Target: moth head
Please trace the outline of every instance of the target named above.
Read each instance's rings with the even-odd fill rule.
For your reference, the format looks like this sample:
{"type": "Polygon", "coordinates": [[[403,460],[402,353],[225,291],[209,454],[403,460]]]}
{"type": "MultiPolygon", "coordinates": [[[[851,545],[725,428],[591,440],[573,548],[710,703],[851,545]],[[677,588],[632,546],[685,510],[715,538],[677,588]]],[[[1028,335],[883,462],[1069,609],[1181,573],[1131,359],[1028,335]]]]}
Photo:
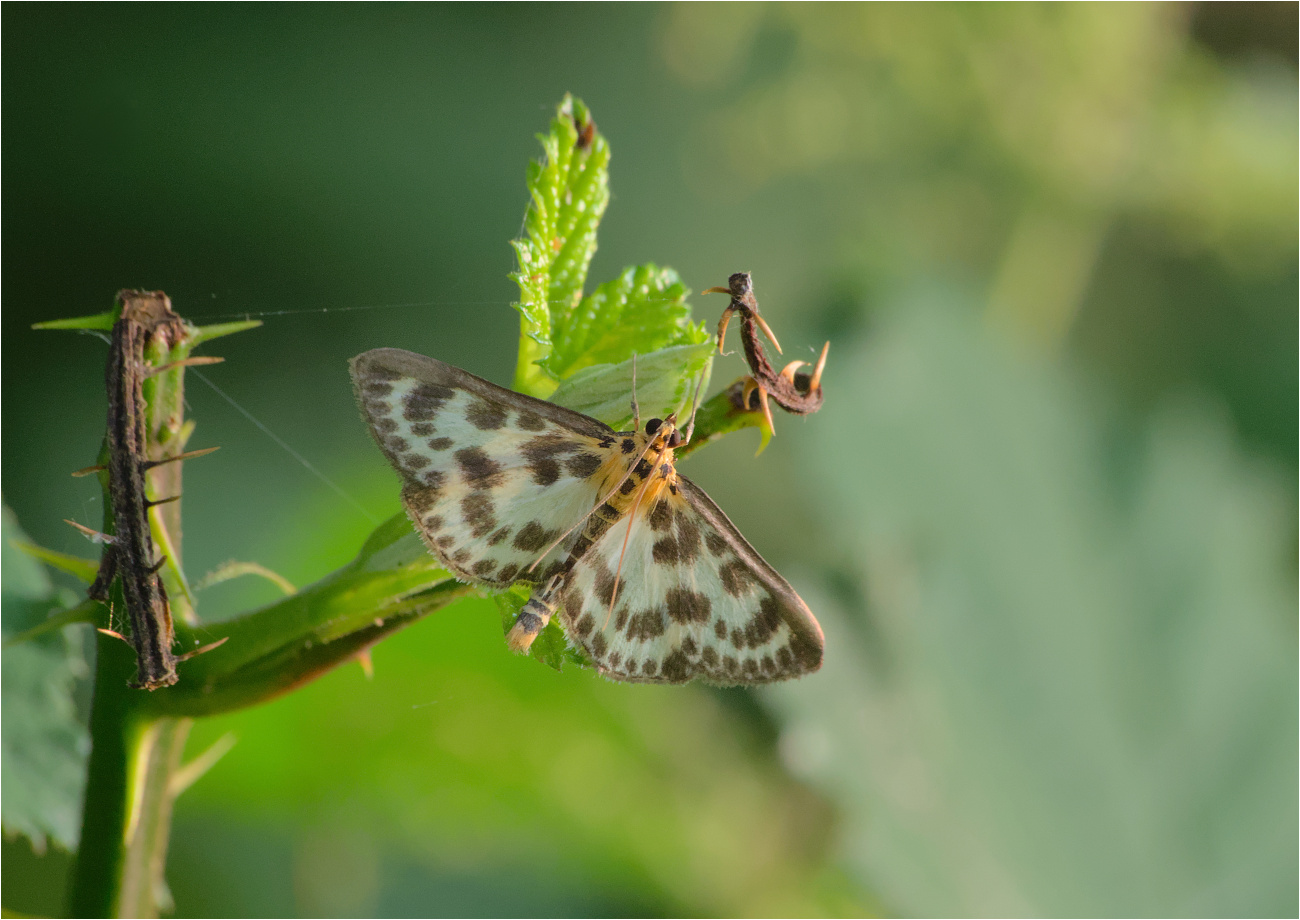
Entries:
{"type": "Polygon", "coordinates": [[[652,439],[662,438],[665,445],[669,448],[677,448],[682,442],[682,433],[676,426],[674,413],[666,420],[655,418],[648,420],[645,425],[645,434],[652,439]]]}

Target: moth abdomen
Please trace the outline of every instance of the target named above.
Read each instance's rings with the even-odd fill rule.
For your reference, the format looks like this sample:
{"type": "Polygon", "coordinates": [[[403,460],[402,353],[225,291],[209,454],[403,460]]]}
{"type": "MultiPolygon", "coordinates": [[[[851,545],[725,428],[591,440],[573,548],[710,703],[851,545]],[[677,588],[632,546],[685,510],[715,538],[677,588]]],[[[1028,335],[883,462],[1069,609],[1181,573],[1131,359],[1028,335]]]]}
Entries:
{"type": "Polygon", "coordinates": [[[526,652],[532,643],[549,622],[559,606],[558,588],[562,580],[562,575],[556,575],[545,586],[535,590],[517,616],[514,624],[506,637],[508,647],[513,651],[520,653],[526,652]]]}

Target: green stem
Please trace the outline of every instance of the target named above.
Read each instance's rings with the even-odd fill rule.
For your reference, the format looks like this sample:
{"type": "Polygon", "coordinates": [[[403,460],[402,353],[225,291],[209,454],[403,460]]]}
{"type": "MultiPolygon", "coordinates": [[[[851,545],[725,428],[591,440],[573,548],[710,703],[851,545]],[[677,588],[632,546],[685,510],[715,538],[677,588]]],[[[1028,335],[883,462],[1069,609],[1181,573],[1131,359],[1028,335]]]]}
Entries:
{"type": "Polygon", "coordinates": [[[69,914],[78,917],[118,917],[123,867],[126,862],[125,830],[128,818],[128,796],[131,768],[139,748],[140,725],[131,716],[130,690],[127,685],[136,665],[133,650],[119,639],[98,634],[96,668],[90,728],[92,738],[79,849],[71,887],[69,914]]]}
{"type": "Polygon", "coordinates": [[[148,718],[139,713],[138,701],[144,692],[126,686],[135,666],[133,651],[120,640],[100,634],[94,705],[91,726],[93,745],[89,766],[80,845],[72,883],[69,914],[78,917],[157,917],[160,907],[171,907],[162,881],[174,798],[171,779],[178,768],[191,719],[148,718]]]}
{"type": "Polygon", "coordinates": [[[157,917],[160,908],[168,910],[173,906],[164,881],[165,864],[175,793],[173,778],[181,765],[181,758],[192,719],[158,719],[137,722],[142,728],[135,736],[138,740],[131,765],[128,813],[124,836],[126,842],[117,915],[132,917],[157,917]]]}
{"type": "Polygon", "coordinates": [[[556,387],[556,382],[546,375],[536,362],[545,357],[549,350],[528,335],[528,320],[521,319],[521,331],[514,386],[516,391],[542,399],[549,397],[556,387]]]}
{"type": "MultiPolygon", "coordinates": [[[[286,599],[239,618],[207,627],[205,631],[227,640],[220,646],[183,664],[179,684],[141,699],[141,711],[153,716],[192,717],[213,715],[262,703],[292,690],[361,655],[380,640],[455,601],[478,593],[478,588],[447,579],[414,593],[378,603],[365,600],[365,588],[355,591],[330,578],[286,599]],[[345,625],[329,614],[334,606],[350,606],[356,615],[345,625]]],[[[183,645],[195,634],[178,625],[177,634],[183,645]]]]}

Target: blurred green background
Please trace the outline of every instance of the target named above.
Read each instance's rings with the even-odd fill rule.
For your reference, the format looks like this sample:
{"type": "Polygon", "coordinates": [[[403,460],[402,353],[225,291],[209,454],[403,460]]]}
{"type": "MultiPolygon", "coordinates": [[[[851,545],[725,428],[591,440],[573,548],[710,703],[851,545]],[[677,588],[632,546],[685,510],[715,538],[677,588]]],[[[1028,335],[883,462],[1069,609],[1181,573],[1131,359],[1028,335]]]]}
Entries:
{"type": "MultiPolygon", "coordinates": [[[[1293,915],[1297,912],[1297,7],[1293,4],[982,6],[41,6],[3,7],[3,493],[38,543],[87,556],[92,549],[60,519],[100,522],[96,482],[66,475],[93,462],[103,427],[103,341],[28,329],[31,322],[104,310],[119,287],[161,288],[195,322],[258,314],[267,325],[208,348],[228,361],[203,373],[362,506],[353,507],[194,376],[187,392],[198,446],[224,449],[186,467],[186,564],[193,578],[232,558],[257,561],[304,585],[350,558],[372,525],[398,509],[396,480],[367,437],[353,404],[344,361],[365,348],[401,345],[508,384],[517,350],[510,249],[525,208],[524,168],[564,91],[584,98],[613,147],[612,193],[590,284],[641,261],[672,265],[697,292],[745,269],[791,359],[832,340],[824,411],[807,419],[779,417],[772,447],[755,460],[756,436],[741,434],[702,452],[684,467],[808,601],[827,632],[826,668],[812,679],[759,691],[626,687],[508,655],[491,601],[464,602],[377,647],[373,681],[351,665],[284,700],[196,726],[191,752],[234,732],[236,747],[178,802],[168,872],[177,915],[806,915],[810,914],[1293,915]]],[[[67,855],[5,841],[4,906],[53,913],[67,855]]],[[[233,582],[200,595],[200,614],[217,619],[276,596],[264,583],[233,582]]],[[[724,300],[695,297],[696,317],[716,322],[724,300]]],[[[716,387],[743,373],[736,356],[715,365],[716,387]]]]}

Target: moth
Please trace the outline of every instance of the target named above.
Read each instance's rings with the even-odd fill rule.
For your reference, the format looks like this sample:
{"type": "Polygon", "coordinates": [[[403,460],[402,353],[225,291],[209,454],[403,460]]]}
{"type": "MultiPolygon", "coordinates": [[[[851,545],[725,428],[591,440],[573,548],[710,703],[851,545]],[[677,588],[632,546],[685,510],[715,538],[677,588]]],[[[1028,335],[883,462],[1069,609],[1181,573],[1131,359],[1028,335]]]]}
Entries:
{"type": "Polygon", "coordinates": [[[375,440],[402,478],[402,504],[432,553],[456,578],[500,589],[522,582],[534,589],[506,639],[512,649],[522,652],[557,613],[568,637],[607,678],[631,682],[682,683],[697,678],[722,686],[783,680],[816,671],[822,663],[823,636],[817,621],[790,585],[762,559],[710,498],[674,468],[674,451],[685,439],[673,416],[621,432],[581,413],[507,390],[441,361],[399,349],[381,348],[352,359],[351,371],[359,406],[375,440]]]}

